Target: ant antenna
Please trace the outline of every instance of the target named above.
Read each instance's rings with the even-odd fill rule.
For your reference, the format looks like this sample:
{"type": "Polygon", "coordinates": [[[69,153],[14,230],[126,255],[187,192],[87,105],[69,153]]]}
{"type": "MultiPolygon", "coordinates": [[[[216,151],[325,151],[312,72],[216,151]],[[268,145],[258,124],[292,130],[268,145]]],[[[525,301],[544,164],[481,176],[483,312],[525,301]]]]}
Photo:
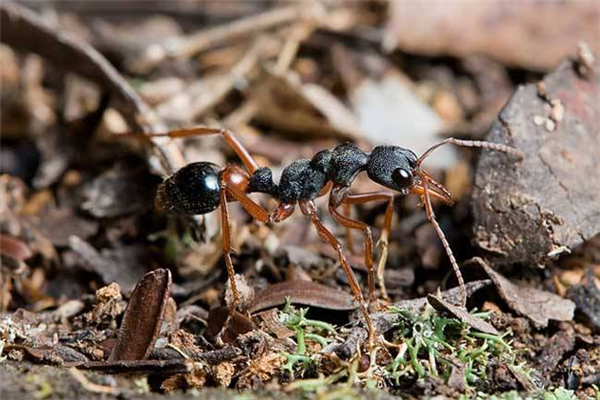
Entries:
{"type": "Polygon", "coordinates": [[[524,154],[520,151],[510,146],[505,145],[501,144],[484,141],[466,140],[457,139],[453,138],[448,138],[432,146],[428,149],[417,159],[416,166],[418,168],[424,160],[427,157],[436,149],[442,146],[450,143],[458,146],[467,147],[485,148],[503,152],[505,153],[514,155],[520,159],[524,159],[524,154]]]}
{"type": "Polygon", "coordinates": [[[466,287],[460,269],[448,242],[444,234],[435,217],[429,192],[428,183],[430,182],[427,176],[420,171],[422,181],[423,193],[422,198],[428,218],[434,227],[438,236],[441,241],[451,263],[455,275],[458,281],[461,295],[461,304],[464,308],[466,305],[467,296],[466,287]]]}

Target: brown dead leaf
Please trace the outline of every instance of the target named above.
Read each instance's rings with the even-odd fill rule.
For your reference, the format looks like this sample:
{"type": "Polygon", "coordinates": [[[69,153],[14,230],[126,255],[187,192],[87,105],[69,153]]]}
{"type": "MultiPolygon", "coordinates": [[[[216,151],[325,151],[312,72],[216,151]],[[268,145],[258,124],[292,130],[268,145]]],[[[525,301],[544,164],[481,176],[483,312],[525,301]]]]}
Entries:
{"type": "Polygon", "coordinates": [[[383,45],[388,49],[399,48],[405,51],[430,55],[450,55],[461,57],[477,53],[485,54],[507,64],[537,70],[547,70],[556,66],[561,59],[574,53],[578,42],[582,40],[587,41],[597,54],[600,50],[600,42],[598,34],[598,21],[600,17],[600,10],[595,2],[518,2],[507,0],[497,0],[478,2],[465,2],[455,1],[441,7],[433,7],[427,2],[405,2],[395,1],[390,3],[389,18],[383,45]]]}
{"type": "Polygon", "coordinates": [[[481,332],[494,335],[498,335],[499,333],[492,325],[485,321],[472,315],[466,310],[460,307],[454,305],[444,300],[440,297],[430,294],[427,298],[428,302],[438,311],[444,313],[449,314],[465,323],[471,327],[481,332]]]}
{"type": "Polygon", "coordinates": [[[564,299],[555,294],[529,287],[519,286],[514,284],[487,265],[483,260],[476,258],[475,260],[483,267],[485,271],[494,283],[500,295],[506,302],[509,307],[518,313],[529,318],[536,326],[542,328],[547,326],[549,320],[566,321],[572,320],[574,316],[575,304],[570,300],[564,299]]]}
{"type": "Polygon", "coordinates": [[[268,332],[274,334],[277,338],[281,339],[285,339],[296,335],[296,332],[288,328],[279,320],[278,313],[277,309],[271,309],[259,313],[255,316],[262,318],[261,319],[264,325],[263,329],[268,332]]]}
{"type": "Polygon", "coordinates": [[[223,327],[226,321],[228,321],[227,327],[222,334],[221,339],[224,343],[232,343],[238,336],[251,331],[254,329],[254,323],[244,315],[236,311],[232,318],[228,319],[229,311],[229,307],[218,307],[211,310],[209,314],[207,323],[206,336],[210,338],[215,338],[219,333],[223,327]]]}
{"type": "Polygon", "coordinates": [[[40,232],[46,236],[54,246],[67,247],[69,244],[69,237],[73,235],[81,238],[85,240],[97,233],[99,225],[97,221],[83,218],[74,213],[73,209],[69,207],[62,207],[64,208],[52,209],[40,215],[40,220],[38,224],[40,232]]]}
{"type": "Polygon", "coordinates": [[[110,356],[108,361],[131,360],[142,360],[146,358],[153,346],[161,327],[164,311],[170,295],[171,277],[170,271],[166,269],[158,269],[144,275],[134,290],[124,315],[117,339],[117,343],[110,356]]]}
{"type": "Polygon", "coordinates": [[[288,298],[292,304],[300,304],[332,310],[349,311],[359,308],[353,296],[345,292],[320,284],[314,282],[299,280],[294,280],[271,285],[266,289],[256,294],[255,299],[248,309],[249,313],[253,313],[268,308],[279,306],[285,304],[288,298]]]}
{"type": "Polygon", "coordinates": [[[15,259],[20,261],[24,261],[31,257],[34,254],[26,243],[18,239],[4,234],[0,234],[0,253],[8,255],[15,259]]]}

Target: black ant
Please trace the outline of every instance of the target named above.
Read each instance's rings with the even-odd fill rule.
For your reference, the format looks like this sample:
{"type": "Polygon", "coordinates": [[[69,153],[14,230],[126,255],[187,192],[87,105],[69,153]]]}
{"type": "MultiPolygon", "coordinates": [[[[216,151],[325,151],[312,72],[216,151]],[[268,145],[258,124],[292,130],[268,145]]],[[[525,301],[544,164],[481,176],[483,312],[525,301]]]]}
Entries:
{"type": "Polygon", "coordinates": [[[522,159],[523,154],[511,147],[495,143],[448,138],[433,146],[418,157],[411,150],[395,146],[377,146],[368,154],[351,143],[341,144],[334,148],[320,151],[311,159],[296,160],[284,169],[278,185],[273,182],[271,168],[261,167],[229,130],[204,127],[197,127],[150,135],[177,138],[199,135],[220,134],[241,160],[246,169],[232,164],[223,168],[210,162],[198,162],[187,165],[166,179],[158,188],[156,202],[157,208],[168,212],[195,215],[206,214],[221,207],[222,235],[222,247],[233,297],[230,307],[230,317],[235,312],[239,299],[231,256],[231,236],[227,203],[231,201],[238,201],[247,212],[255,219],[269,225],[281,222],[292,215],[297,204],[303,214],[309,217],[318,234],[333,247],[347,276],[352,293],[360,307],[368,328],[370,341],[374,338],[374,330],[360,286],[344,254],[342,246],[336,238],[323,224],[318,215],[314,200],[330,192],[328,209],[334,219],[348,229],[362,230],[365,237],[365,262],[368,272],[369,298],[374,299],[373,241],[370,226],[341,214],[337,209],[342,205],[347,206],[381,200],[388,201],[380,243],[381,249],[377,272],[379,284],[384,291],[383,272],[387,257],[387,248],[392,219],[394,193],[389,191],[379,191],[357,194],[348,193],[350,186],[360,172],[366,171],[369,178],[375,182],[402,195],[415,194],[420,196],[428,217],[442,242],[460,286],[462,306],[466,305],[466,289],[460,270],[452,251],[435,217],[431,201],[434,197],[448,204],[454,203],[450,193],[421,168],[422,163],[435,149],[450,143],[458,146],[487,148],[513,154],[522,159]],[[280,201],[278,206],[270,213],[247,195],[254,192],[265,193],[280,201]]]}

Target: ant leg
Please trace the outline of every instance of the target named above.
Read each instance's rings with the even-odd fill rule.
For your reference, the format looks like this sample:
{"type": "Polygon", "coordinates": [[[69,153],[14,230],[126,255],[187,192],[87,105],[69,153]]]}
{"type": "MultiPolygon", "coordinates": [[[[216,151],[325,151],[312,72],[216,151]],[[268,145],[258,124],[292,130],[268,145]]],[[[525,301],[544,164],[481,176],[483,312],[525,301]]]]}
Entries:
{"type": "Polygon", "coordinates": [[[312,200],[299,200],[300,208],[303,214],[309,216],[319,236],[331,245],[334,250],[338,253],[339,260],[347,277],[353,295],[360,307],[368,329],[369,335],[369,342],[372,344],[375,338],[375,330],[367,309],[362,292],[356,277],[347,261],[340,243],[330,231],[323,225],[318,216],[316,210],[316,206],[312,200]]]}
{"type": "MultiPolygon", "coordinates": [[[[356,254],[354,246],[354,241],[352,237],[351,227],[346,227],[346,246],[351,254],[356,254]]],[[[344,210],[344,214],[346,218],[351,219],[352,209],[351,210],[351,205],[347,203],[343,203],[344,210]]]]}
{"type": "Polygon", "coordinates": [[[464,140],[452,138],[447,138],[436,144],[432,146],[423,153],[418,159],[416,163],[416,167],[418,168],[425,158],[429,156],[434,150],[444,145],[449,144],[453,144],[459,146],[466,147],[470,147],[485,148],[503,152],[505,153],[512,154],[516,156],[520,159],[524,159],[524,154],[520,151],[514,148],[507,145],[496,143],[484,141],[468,140],[464,140]]]}
{"type": "Polygon", "coordinates": [[[334,188],[330,197],[330,200],[328,208],[330,213],[336,222],[347,228],[348,233],[352,229],[354,229],[362,231],[365,237],[365,246],[364,253],[365,265],[367,269],[368,275],[369,299],[371,301],[375,300],[374,289],[374,280],[373,257],[372,258],[373,250],[373,242],[371,228],[366,224],[360,221],[356,221],[341,214],[337,211],[338,204],[335,201],[336,188],[334,188]]]}
{"type": "MultiPolygon", "coordinates": [[[[389,233],[390,235],[393,215],[393,203],[394,197],[393,193],[382,191],[359,194],[354,194],[346,195],[342,202],[343,206],[358,204],[362,204],[374,201],[386,200],[387,204],[384,221],[384,226],[379,240],[377,245],[380,249],[380,254],[377,263],[377,277],[378,283],[382,291],[382,296],[385,300],[389,299],[385,286],[384,275],[384,270],[387,259],[388,253],[389,233]]],[[[371,231],[368,227],[368,232],[364,230],[365,236],[365,251],[372,255],[372,242],[371,231]],[[367,250],[370,246],[371,250],[367,250]],[[369,238],[371,243],[369,244],[369,238]]],[[[369,273],[370,282],[373,282],[373,273],[372,256],[371,259],[371,268],[369,269],[367,262],[367,254],[365,254],[365,260],[369,273]]],[[[334,208],[333,212],[330,208],[330,211],[336,220],[342,225],[350,227],[340,220],[336,218],[339,214],[334,208]]],[[[375,289],[370,286],[370,298],[374,297],[372,290],[375,289]]],[[[361,222],[350,220],[355,223],[366,225],[361,222]]],[[[342,218],[349,220],[343,216],[342,218]]]]}
{"type": "Polygon", "coordinates": [[[236,166],[228,166],[220,173],[220,179],[221,187],[230,195],[241,204],[244,209],[255,219],[266,224],[269,224],[269,213],[264,208],[249,197],[245,191],[250,177],[247,172],[240,167],[236,166]]]}
{"type": "Polygon", "coordinates": [[[239,303],[239,292],[238,292],[235,280],[235,272],[231,257],[232,250],[231,241],[231,230],[229,216],[227,206],[227,192],[225,188],[221,188],[220,193],[221,220],[222,240],[222,251],[224,255],[229,281],[232,293],[232,301],[230,305],[228,318],[217,337],[219,338],[226,328],[229,322],[229,320],[235,313],[237,306],[239,303]]]}
{"type": "Polygon", "coordinates": [[[467,293],[463,277],[457,262],[446,238],[435,217],[430,196],[430,190],[427,185],[428,179],[422,176],[422,182],[423,194],[421,197],[422,201],[425,206],[426,213],[430,222],[431,222],[435,229],[437,234],[440,239],[449,258],[460,288],[461,296],[461,306],[466,308],[467,293]]]}
{"type": "Polygon", "coordinates": [[[201,126],[196,127],[174,130],[164,133],[159,133],[139,134],[148,137],[163,137],[178,138],[216,134],[220,134],[226,142],[241,160],[250,173],[254,173],[260,166],[230,130],[221,128],[213,128],[201,126]]]}

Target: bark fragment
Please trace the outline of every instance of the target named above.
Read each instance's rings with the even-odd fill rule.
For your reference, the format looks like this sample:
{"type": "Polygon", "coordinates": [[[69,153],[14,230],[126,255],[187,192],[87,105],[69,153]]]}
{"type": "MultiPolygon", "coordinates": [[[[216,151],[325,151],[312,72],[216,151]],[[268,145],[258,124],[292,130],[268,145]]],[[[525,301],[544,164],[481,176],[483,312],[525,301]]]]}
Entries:
{"type": "Polygon", "coordinates": [[[490,151],[483,152],[477,167],[473,200],[475,243],[496,257],[494,263],[525,263],[534,266],[567,251],[600,232],[600,214],[597,209],[600,202],[600,161],[598,154],[600,139],[600,108],[598,100],[600,93],[600,75],[597,68],[589,79],[578,76],[573,62],[566,61],[539,83],[520,86],[502,111],[488,134],[487,140],[511,145],[525,154],[524,160],[516,164],[504,154],[490,151]],[[560,121],[556,121],[556,103],[561,105],[560,121]],[[551,124],[536,124],[536,117],[540,117],[551,124]]]}

